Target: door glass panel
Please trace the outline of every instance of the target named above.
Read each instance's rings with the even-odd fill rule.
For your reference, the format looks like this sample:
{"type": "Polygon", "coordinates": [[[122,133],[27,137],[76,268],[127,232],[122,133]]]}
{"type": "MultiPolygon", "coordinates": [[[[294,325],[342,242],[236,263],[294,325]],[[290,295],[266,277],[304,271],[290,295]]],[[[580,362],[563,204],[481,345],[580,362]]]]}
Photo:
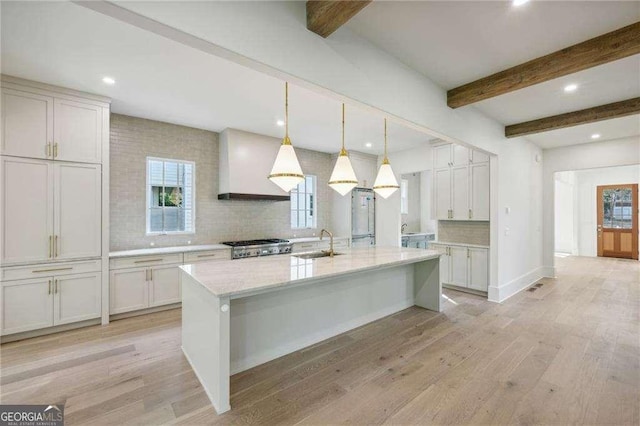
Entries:
{"type": "Polygon", "coordinates": [[[603,228],[626,229],[632,229],[632,192],[630,188],[617,188],[615,189],[607,189],[603,190],[603,228]]]}

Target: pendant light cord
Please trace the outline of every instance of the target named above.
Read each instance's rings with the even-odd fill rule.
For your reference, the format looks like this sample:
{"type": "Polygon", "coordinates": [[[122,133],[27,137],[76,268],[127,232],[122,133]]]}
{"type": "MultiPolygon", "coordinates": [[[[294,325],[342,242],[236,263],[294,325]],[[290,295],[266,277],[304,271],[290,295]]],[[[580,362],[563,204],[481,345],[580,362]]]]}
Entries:
{"type": "Polygon", "coordinates": [[[288,132],[288,82],[285,82],[285,138],[283,142],[283,144],[290,144],[290,140],[288,132]]]}
{"type": "Polygon", "coordinates": [[[345,105],[343,102],[342,107],[342,149],[340,153],[340,155],[347,155],[347,153],[345,147],[345,105]]]}
{"type": "Polygon", "coordinates": [[[383,164],[388,164],[389,162],[387,156],[387,120],[385,117],[384,122],[384,155],[383,164]]]}

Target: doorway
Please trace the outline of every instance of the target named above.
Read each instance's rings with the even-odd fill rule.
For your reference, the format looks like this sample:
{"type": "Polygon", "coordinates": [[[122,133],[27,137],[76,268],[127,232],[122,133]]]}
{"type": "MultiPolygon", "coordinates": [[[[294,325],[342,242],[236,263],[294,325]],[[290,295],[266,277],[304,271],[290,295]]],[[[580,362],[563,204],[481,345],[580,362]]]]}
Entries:
{"type": "Polygon", "coordinates": [[[597,186],[597,244],[599,257],[609,257],[638,259],[638,184],[621,184],[617,185],[609,185],[597,186]]]}

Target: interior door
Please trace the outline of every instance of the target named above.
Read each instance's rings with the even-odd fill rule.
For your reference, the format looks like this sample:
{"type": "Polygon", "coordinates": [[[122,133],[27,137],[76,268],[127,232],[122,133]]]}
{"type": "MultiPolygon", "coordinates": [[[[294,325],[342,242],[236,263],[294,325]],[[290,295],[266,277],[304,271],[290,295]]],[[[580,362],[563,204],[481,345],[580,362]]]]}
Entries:
{"type": "Polygon", "coordinates": [[[638,259],[638,184],[621,184],[619,185],[597,186],[597,234],[598,256],[624,258],[638,259]]]}

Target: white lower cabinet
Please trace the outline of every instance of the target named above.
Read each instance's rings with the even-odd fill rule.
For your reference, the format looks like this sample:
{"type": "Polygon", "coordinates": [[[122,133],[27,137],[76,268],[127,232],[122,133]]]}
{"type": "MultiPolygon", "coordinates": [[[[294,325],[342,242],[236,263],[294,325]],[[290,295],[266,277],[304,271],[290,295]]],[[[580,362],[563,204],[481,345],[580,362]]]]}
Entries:
{"type": "Polygon", "coordinates": [[[150,270],[151,277],[150,275],[151,288],[149,296],[149,306],[152,307],[181,302],[180,269],[176,266],[171,267],[155,267],[150,270]]]}
{"type": "Polygon", "coordinates": [[[468,283],[467,247],[449,246],[450,268],[451,271],[450,276],[450,284],[462,287],[467,287],[468,283]]]}
{"type": "Polygon", "coordinates": [[[148,268],[137,268],[135,269],[113,270],[110,273],[110,314],[116,314],[141,309],[148,307],[148,294],[149,290],[148,279],[148,268]]]}
{"type": "Polygon", "coordinates": [[[181,302],[181,291],[179,269],[178,265],[169,265],[167,266],[114,270],[110,271],[110,313],[115,314],[181,302]]]}
{"type": "Polygon", "coordinates": [[[469,258],[469,278],[468,287],[475,290],[486,291],[488,290],[488,266],[489,262],[488,255],[488,250],[483,248],[468,248],[469,258]]]}
{"type": "Polygon", "coordinates": [[[1,334],[5,335],[71,323],[101,317],[101,272],[92,272],[91,273],[67,275],[58,275],[2,282],[2,319],[1,334]]]}
{"type": "Polygon", "coordinates": [[[452,245],[431,244],[430,248],[435,250],[442,254],[440,257],[440,275],[442,283],[475,290],[486,292],[488,291],[488,280],[489,260],[487,248],[482,248],[452,245]]]}

